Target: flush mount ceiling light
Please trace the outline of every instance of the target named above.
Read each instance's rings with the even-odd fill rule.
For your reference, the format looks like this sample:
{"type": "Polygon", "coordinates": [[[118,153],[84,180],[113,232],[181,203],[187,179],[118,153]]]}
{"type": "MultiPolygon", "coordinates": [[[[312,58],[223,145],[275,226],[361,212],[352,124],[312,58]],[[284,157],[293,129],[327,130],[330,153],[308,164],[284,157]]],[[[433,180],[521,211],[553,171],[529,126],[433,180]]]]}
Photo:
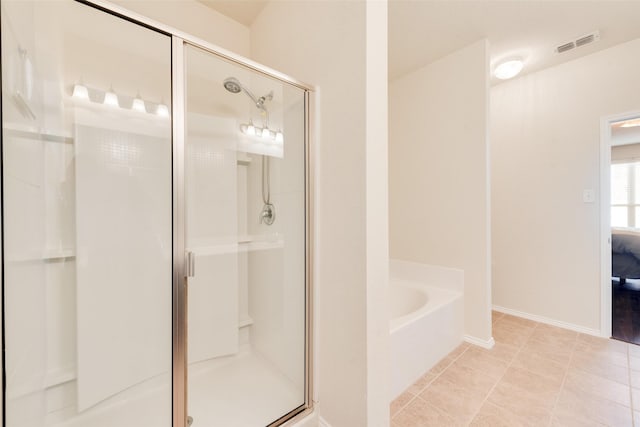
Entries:
{"type": "Polygon", "coordinates": [[[499,79],[504,80],[512,78],[516,76],[523,68],[524,62],[520,59],[510,59],[499,64],[494,70],[494,76],[499,79]]]}

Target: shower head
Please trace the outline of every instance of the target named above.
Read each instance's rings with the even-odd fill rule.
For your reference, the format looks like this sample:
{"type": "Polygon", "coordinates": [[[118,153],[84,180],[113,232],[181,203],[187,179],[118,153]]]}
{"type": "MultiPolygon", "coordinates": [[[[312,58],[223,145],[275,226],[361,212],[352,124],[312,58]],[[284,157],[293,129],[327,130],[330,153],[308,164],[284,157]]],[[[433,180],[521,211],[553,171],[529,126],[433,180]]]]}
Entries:
{"type": "Polygon", "coordinates": [[[250,91],[244,86],[240,82],[237,78],[233,77],[227,77],[223,82],[224,88],[228,91],[235,94],[243,92],[249,97],[257,108],[262,111],[265,117],[265,123],[268,124],[269,118],[269,113],[265,103],[273,99],[273,91],[265,95],[258,98],[250,91]]]}
{"type": "Polygon", "coordinates": [[[239,81],[239,80],[234,77],[230,77],[226,79],[225,79],[223,83],[224,86],[226,90],[232,93],[237,93],[241,92],[243,88],[242,87],[239,81]]]}

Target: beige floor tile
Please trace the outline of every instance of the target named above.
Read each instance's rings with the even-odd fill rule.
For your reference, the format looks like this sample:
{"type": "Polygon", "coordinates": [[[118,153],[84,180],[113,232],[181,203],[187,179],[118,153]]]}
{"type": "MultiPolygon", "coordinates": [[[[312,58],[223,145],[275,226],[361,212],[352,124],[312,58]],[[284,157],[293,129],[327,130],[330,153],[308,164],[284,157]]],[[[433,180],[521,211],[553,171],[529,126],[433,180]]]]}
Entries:
{"type": "Polygon", "coordinates": [[[542,376],[555,380],[563,380],[568,368],[565,364],[562,364],[548,358],[538,353],[521,351],[513,361],[511,366],[516,367],[523,368],[542,376]]]}
{"type": "Polygon", "coordinates": [[[518,332],[507,329],[493,327],[492,335],[496,343],[501,343],[513,346],[517,348],[521,348],[528,340],[528,335],[522,334],[518,332]]]}
{"type": "Polygon", "coordinates": [[[577,332],[551,326],[540,324],[533,332],[530,337],[531,340],[535,340],[540,342],[559,346],[572,348],[577,341],[577,332]]]}
{"type": "Polygon", "coordinates": [[[514,387],[506,383],[501,381],[492,391],[487,401],[516,415],[527,424],[536,423],[549,423],[554,402],[547,399],[542,399],[535,394],[523,392],[523,389],[519,387],[514,387]]]}
{"type": "Polygon", "coordinates": [[[613,351],[626,354],[628,345],[626,342],[605,338],[579,333],[577,339],[579,343],[588,344],[591,349],[601,351],[605,350],[608,351],[613,351]]]}
{"type": "Polygon", "coordinates": [[[440,378],[458,386],[471,391],[481,396],[486,396],[497,382],[497,378],[485,375],[482,371],[475,370],[467,365],[456,362],[442,373],[440,378]]]}
{"type": "Polygon", "coordinates": [[[416,395],[420,394],[437,376],[429,372],[425,374],[413,384],[407,390],[416,395]]]}
{"type": "Polygon", "coordinates": [[[503,317],[494,323],[492,326],[493,329],[503,330],[528,336],[535,330],[536,326],[535,324],[526,324],[511,320],[511,317],[503,317]]]}
{"type": "Polygon", "coordinates": [[[640,345],[632,344],[628,344],[628,351],[630,356],[640,357],[640,345]]]}
{"type": "Polygon", "coordinates": [[[521,351],[522,352],[533,353],[545,358],[553,361],[564,366],[568,366],[573,350],[573,346],[563,346],[537,341],[531,338],[524,346],[521,351]]]}
{"type": "Polygon", "coordinates": [[[553,379],[536,374],[521,368],[510,366],[500,381],[499,385],[504,384],[510,387],[519,394],[527,394],[533,396],[546,403],[547,403],[551,409],[556,400],[562,386],[563,378],[557,378],[553,379]]]}
{"type": "Polygon", "coordinates": [[[505,409],[499,407],[487,402],[481,408],[470,424],[470,426],[477,427],[524,427],[528,425],[510,412],[505,409]]]}
{"type": "Polygon", "coordinates": [[[456,363],[467,366],[481,372],[490,377],[497,380],[502,376],[508,367],[508,363],[502,360],[492,357],[488,352],[479,350],[474,348],[470,348],[459,358],[457,359],[456,363]]]}
{"type": "Polygon", "coordinates": [[[559,419],[555,414],[552,418],[550,426],[553,427],[601,427],[605,426],[608,427],[607,425],[593,420],[578,419],[576,417],[564,414],[561,414],[559,419]]]}
{"type": "Polygon", "coordinates": [[[450,365],[453,363],[454,359],[450,357],[447,356],[436,364],[428,373],[435,375],[439,374],[443,371],[450,365]]]}
{"type": "Polygon", "coordinates": [[[503,317],[504,314],[500,312],[494,311],[492,311],[492,322],[494,322],[498,320],[503,317]]]}
{"type": "Polygon", "coordinates": [[[640,371],[630,370],[630,383],[631,387],[638,388],[640,389],[640,371]]]}
{"type": "Polygon", "coordinates": [[[564,388],[572,391],[578,394],[588,394],[593,396],[605,398],[612,401],[626,406],[630,406],[630,390],[628,386],[608,379],[579,370],[570,367],[564,384],[564,388]]]}
{"type": "Polygon", "coordinates": [[[626,351],[618,351],[621,349],[615,345],[603,344],[597,345],[590,343],[578,342],[575,347],[575,354],[586,356],[591,355],[595,358],[604,362],[625,368],[629,367],[629,358],[626,351]]]}
{"type": "Polygon", "coordinates": [[[599,352],[582,352],[577,350],[573,355],[570,366],[623,384],[629,385],[629,371],[627,366],[619,366],[626,360],[626,356],[621,353],[609,353],[603,354],[599,352]],[[617,360],[613,363],[612,359],[618,359],[618,357],[610,357],[614,354],[625,360],[617,360]]]}
{"type": "Polygon", "coordinates": [[[463,424],[458,424],[444,413],[430,404],[419,398],[416,398],[393,418],[392,423],[392,427],[424,427],[428,426],[441,427],[446,427],[459,425],[463,424]]]}
{"type": "Polygon", "coordinates": [[[409,391],[405,391],[399,396],[393,400],[390,406],[390,414],[392,418],[416,396],[409,391]]]}
{"type": "Polygon", "coordinates": [[[563,425],[571,426],[576,425],[593,425],[591,423],[598,422],[609,426],[624,427],[632,425],[631,412],[630,408],[600,397],[593,396],[589,394],[576,392],[565,388],[560,394],[558,401],[555,408],[554,415],[563,425]]]}
{"type": "Polygon", "coordinates": [[[531,320],[520,317],[507,314],[504,314],[504,315],[501,320],[512,323],[517,324],[523,327],[538,327],[536,326],[540,324],[539,323],[531,320]]]}
{"type": "Polygon", "coordinates": [[[454,359],[458,358],[461,354],[465,352],[471,345],[467,342],[463,342],[455,349],[448,354],[447,357],[454,359]]]}
{"type": "Polygon", "coordinates": [[[632,401],[633,406],[632,406],[634,410],[640,411],[640,389],[634,389],[636,388],[632,389],[632,401]]]}
{"type": "Polygon", "coordinates": [[[486,349],[478,347],[473,348],[481,353],[485,353],[494,358],[507,362],[511,362],[519,351],[519,347],[514,346],[510,345],[497,341],[492,349],[486,349]]]}
{"type": "Polygon", "coordinates": [[[457,423],[464,424],[470,422],[481,406],[486,396],[485,394],[476,392],[470,389],[454,384],[447,380],[439,377],[419,395],[419,397],[448,415],[457,423]]]}

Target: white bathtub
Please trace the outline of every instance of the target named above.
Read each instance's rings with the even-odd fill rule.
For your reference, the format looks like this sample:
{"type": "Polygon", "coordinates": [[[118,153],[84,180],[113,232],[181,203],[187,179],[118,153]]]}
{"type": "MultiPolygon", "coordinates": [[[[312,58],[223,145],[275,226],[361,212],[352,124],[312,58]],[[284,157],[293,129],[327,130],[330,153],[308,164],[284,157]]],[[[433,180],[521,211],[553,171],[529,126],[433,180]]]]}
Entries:
{"type": "Polygon", "coordinates": [[[462,270],[391,260],[390,265],[390,301],[391,319],[390,323],[391,361],[391,399],[395,398],[463,341],[464,304],[463,299],[464,276],[462,270]]]}

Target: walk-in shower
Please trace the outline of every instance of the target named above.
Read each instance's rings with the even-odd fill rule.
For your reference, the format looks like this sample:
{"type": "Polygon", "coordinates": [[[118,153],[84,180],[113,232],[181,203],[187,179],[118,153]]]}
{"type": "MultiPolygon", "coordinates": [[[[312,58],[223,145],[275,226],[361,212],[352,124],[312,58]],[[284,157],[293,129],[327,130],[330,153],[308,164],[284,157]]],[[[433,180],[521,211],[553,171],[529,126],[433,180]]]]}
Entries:
{"type": "Polygon", "coordinates": [[[153,23],[127,18],[127,11],[70,0],[51,1],[2,2],[2,267],[4,367],[4,427],[173,427],[258,426],[277,426],[309,410],[311,402],[309,185],[308,181],[308,86],[207,46],[153,23]]]}

